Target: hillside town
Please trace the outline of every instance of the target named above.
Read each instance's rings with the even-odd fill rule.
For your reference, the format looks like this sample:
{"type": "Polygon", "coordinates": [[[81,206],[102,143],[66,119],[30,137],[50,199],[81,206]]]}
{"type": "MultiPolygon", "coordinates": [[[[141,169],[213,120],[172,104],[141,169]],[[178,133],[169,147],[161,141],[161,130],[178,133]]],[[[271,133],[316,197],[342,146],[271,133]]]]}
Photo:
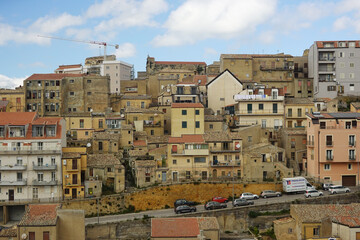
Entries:
{"type": "Polygon", "coordinates": [[[145,58],[146,70],[135,73],[133,64],[116,59],[115,55],[87,57],[82,64],[61,65],[51,73],[34,73],[23,81],[23,85],[12,89],[0,89],[0,239],[209,239],[213,240],[226,239],[360,239],[360,159],[357,155],[357,139],[360,135],[360,85],[357,79],[360,74],[360,40],[345,41],[316,41],[298,57],[285,53],[269,54],[221,54],[214,63],[158,60],[153,56],[145,58]],[[295,179],[305,185],[297,190],[295,179]],[[295,188],[288,190],[285,185],[290,185],[295,188]]]}

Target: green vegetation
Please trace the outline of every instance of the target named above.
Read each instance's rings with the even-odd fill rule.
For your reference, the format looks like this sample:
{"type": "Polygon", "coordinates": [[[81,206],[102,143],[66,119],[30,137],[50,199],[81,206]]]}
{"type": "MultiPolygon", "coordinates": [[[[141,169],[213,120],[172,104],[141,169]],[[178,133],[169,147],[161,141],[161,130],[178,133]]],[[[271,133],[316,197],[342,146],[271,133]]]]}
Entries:
{"type": "Polygon", "coordinates": [[[250,211],[248,215],[249,215],[250,218],[255,218],[259,216],[272,216],[288,214],[290,213],[290,210],[288,209],[283,209],[283,210],[275,212],[268,212],[270,211],[264,212],[250,211]]]}

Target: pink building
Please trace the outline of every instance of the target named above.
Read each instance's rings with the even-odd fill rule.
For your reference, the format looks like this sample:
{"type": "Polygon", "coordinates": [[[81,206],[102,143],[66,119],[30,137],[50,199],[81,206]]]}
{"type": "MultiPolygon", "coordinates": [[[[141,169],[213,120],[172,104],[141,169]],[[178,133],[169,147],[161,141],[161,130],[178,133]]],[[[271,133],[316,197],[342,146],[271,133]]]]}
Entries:
{"type": "Polygon", "coordinates": [[[307,175],[313,177],[319,181],[348,186],[352,186],[359,185],[359,159],[357,156],[357,151],[360,151],[360,146],[357,146],[357,137],[360,141],[360,113],[346,112],[341,112],[337,113],[317,113],[307,114],[307,159],[304,166],[307,172],[307,175]]]}

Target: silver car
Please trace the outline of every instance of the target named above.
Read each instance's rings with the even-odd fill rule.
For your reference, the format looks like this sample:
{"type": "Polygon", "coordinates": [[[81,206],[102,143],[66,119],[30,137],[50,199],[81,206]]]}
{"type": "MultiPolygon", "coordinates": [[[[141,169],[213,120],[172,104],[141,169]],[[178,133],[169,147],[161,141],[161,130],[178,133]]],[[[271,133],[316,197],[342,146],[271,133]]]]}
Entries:
{"type": "Polygon", "coordinates": [[[252,200],[259,199],[259,196],[255,194],[253,194],[249,192],[244,192],[246,193],[242,193],[240,197],[240,199],[252,200]]]}
{"type": "Polygon", "coordinates": [[[350,189],[346,187],[339,185],[333,185],[335,186],[330,186],[329,189],[330,194],[345,193],[351,192],[350,191],[350,189]]]}
{"type": "Polygon", "coordinates": [[[282,195],[281,192],[276,192],[272,190],[265,190],[261,192],[260,197],[264,198],[273,197],[280,197],[282,195]]]}
{"type": "Polygon", "coordinates": [[[306,198],[312,197],[316,197],[323,196],[323,192],[315,190],[306,190],[304,195],[305,195],[306,198]]]}

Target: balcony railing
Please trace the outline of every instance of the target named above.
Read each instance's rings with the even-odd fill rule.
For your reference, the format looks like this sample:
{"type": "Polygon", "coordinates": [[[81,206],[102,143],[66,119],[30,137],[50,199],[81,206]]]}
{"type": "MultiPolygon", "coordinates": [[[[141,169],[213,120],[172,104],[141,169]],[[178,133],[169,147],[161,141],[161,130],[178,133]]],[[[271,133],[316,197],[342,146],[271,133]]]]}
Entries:
{"type": "Polygon", "coordinates": [[[23,186],[27,185],[27,180],[25,179],[21,179],[23,180],[9,181],[0,181],[0,186],[23,186]]]}
{"type": "Polygon", "coordinates": [[[326,141],[326,146],[328,147],[332,147],[333,145],[333,141],[326,141]]]}
{"type": "Polygon", "coordinates": [[[216,162],[212,161],[211,163],[211,167],[239,167],[240,165],[240,161],[230,162],[216,162]]]}
{"type": "Polygon", "coordinates": [[[33,164],[33,170],[39,170],[44,171],[51,170],[55,170],[57,169],[57,165],[48,165],[50,164],[40,165],[40,166],[35,164],[34,162],[33,164]]]}
{"type": "Polygon", "coordinates": [[[23,171],[27,169],[27,165],[15,165],[17,164],[13,165],[0,166],[0,170],[21,171],[23,171]]]}
{"type": "Polygon", "coordinates": [[[204,155],[208,155],[209,153],[209,149],[184,149],[184,150],[180,152],[181,151],[174,152],[176,151],[172,151],[172,155],[197,155],[201,156],[204,155]]]}
{"type": "Polygon", "coordinates": [[[254,114],[261,115],[279,114],[284,114],[284,111],[282,109],[278,109],[276,110],[243,110],[235,111],[235,114],[238,115],[254,114]]]}
{"type": "Polygon", "coordinates": [[[43,155],[48,154],[61,154],[61,149],[43,150],[38,150],[38,148],[32,149],[30,147],[30,149],[23,147],[19,148],[15,148],[13,149],[5,148],[0,148],[0,155],[13,155],[32,154],[43,155]]]}
{"type": "Polygon", "coordinates": [[[143,123],[144,127],[161,127],[161,121],[156,121],[156,122],[152,120],[144,120],[143,123]]]}
{"type": "Polygon", "coordinates": [[[331,156],[326,156],[326,160],[333,160],[333,155],[331,156]]]}
{"type": "Polygon", "coordinates": [[[307,146],[312,147],[314,147],[314,141],[308,141],[307,144],[307,146]]]}
{"type": "Polygon", "coordinates": [[[43,181],[33,180],[32,185],[35,186],[53,186],[57,185],[58,181],[57,180],[53,181],[43,181]]]}

